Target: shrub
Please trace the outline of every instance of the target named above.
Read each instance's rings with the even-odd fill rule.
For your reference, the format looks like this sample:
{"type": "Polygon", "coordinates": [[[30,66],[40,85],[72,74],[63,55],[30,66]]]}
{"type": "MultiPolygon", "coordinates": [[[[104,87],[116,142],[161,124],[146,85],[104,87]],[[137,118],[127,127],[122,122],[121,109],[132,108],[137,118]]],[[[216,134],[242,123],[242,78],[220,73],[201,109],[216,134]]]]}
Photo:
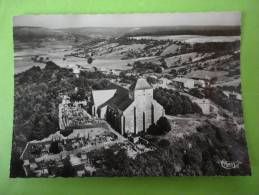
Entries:
{"type": "Polygon", "coordinates": [[[189,90],[189,94],[190,94],[196,97],[202,99],[200,98],[204,98],[204,93],[202,92],[197,88],[194,88],[189,90]]]}
{"type": "Polygon", "coordinates": [[[168,140],[164,139],[163,139],[159,141],[158,144],[159,147],[165,148],[169,146],[170,146],[170,142],[168,140]]]}
{"type": "Polygon", "coordinates": [[[49,150],[50,153],[57,154],[61,152],[61,148],[59,146],[57,141],[55,141],[51,143],[49,150]]]}
{"type": "Polygon", "coordinates": [[[156,124],[154,124],[150,125],[151,126],[147,129],[147,133],[153,135],[159,135],[159,133],[158,133],[156,124]]]}
{"type": "Polygon", "coordinates": [[[156,124],[152,124],[147,130],[148,133],[152,135],[161,135],[166,133],[170,131],[171,129],[170,123],[169,122],[166,117],[164,117],[162,116],[157,122],[156,124]]]}
{"type": "Polygon", "coordinates": [[[157,128],[162,132],[168,132],[172,129],[171,128],[170,124],[167,118],[163,116],[157,121],[157,128]]]}
{"type": "Polygon", "coordinates": [[[90,56],[87,60],[88,64],[90,64],[94,61],[93,60],[90,56]]]}

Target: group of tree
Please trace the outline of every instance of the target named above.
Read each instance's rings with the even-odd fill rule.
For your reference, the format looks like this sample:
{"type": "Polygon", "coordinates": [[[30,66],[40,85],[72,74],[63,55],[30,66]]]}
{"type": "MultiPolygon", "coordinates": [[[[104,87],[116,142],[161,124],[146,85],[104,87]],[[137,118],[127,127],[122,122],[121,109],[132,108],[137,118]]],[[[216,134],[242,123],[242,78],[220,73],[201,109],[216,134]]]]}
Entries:
{"type": "Polygon", "coordinates": [[[154,99],[157,101],[164,107],[166,114],[171,115],[186,114],[197,113],[201,114],[202,112],[199,106],[191,101],[188,96],[182,95],[178,92],[171,89],[161,88],[156,88],[154,91],[154,99]]]}
{"type": "Polygon", "coordinates": [[[228,110],[232,112],[236,115],[238,116],[242,116],[243,114],[242,104],[241,100],[240,100],[235,97],[235,95],[232,96],[230,92],[230,95],[226,95],[220,87],[210,87],[205,90],[205,97],[212,100],[214,103],[222,107],[223,108],[228,110]]]}
{"type": "Polygon", "coordinates": [[[171,130],[171,126],[167,118],[163,116],[161,117],[160,117],[156,124],[154,122],[147,130],[147,132],[152,135],[161,135],[166,133],[170,131],[171,130]]]}
{"type": "Polygon", "coordinates": [[[136,70],[141,73],[152,72],[158,73],[162,73],[163,71],[163,67],[161,65],[150,62],[145,62],[135,61],[133,65],[133,69],[136,70]]]}
{"type": "Polygon", "coordinates": [[[237,116],[242,116],[242,104],[241,100],[240,100],[235,97],[235,93],[234,95],[231,95],[231,94],[234,90],[234,92],[240,93],[240,89],[241,87],[240,85],[236,87],[232,86],[216,87],[211,87],[209,86],[204,89],[200,89],[196,88],[192,89],[189,90],[189,94],[198,98],[205,98],[209,99],[221,107],[232,112],[237,116]],[[227,95],[222,91],[225,90],[229,92],[230,94],[230,95],[227,95]]]}
{"type": "Polygon", "coordinates": [[[213,125],[207,123],[197,128],[197,133],[177,140],[172,145],[165,139],[158,140],[159,149],[139,154],[135,158],[131,158],[128,154],[126,150],[119,145],[115,145],[107,149],[91,151],[88,155],[97,169],[95,176],[191,176],[234,175],[250,175],[248,154],[244,143],[237,141],[233,135],[227,135],[224,129],[221,129],[213,125]],[[240,160],[241,158],[243,163],[241,164],[239,169],[225,169],[220,166],[219,162],[223,159],[230,161],[235,161],[236,154],[240,160]],[[235,149],[231,148],[235,145],[235,149]]]}
{"type": "MultiPolygon", "coordinates": [[[[198,52],[202,53],[215,52],[217,56],[218,55],[221,53],[224,53],[226,56],[226,52],[228,53],[236,50],[240,48],[240,41],[236,41],[232,42],[215,42],[197,43],[193,44],[192,48],[192,52],[198,52]]],[[[214,57],[216,57],[215,55],[214,57]]]]}
{"type": "Polygon", "coordinates": [[[100,79],[106,76],[100,72],[81,72],[79,78],[76,78],[70,69],[61,68],[54,63],[49,61],[43,69],[35,66],[19,74],[15,75],[14,108],[13,146],[11,165],[11,176],[15,177],[19,175],[22,176],[22,163],[19,158],[27,142],[33,140],[40,140],[59,130],[58,117],[58,106],[61,101],[59,94],[62,93],[66,93],[71,94],[72,100],[77,101],[83,99],[90,94],[92,86],[99,83],[100,79]],[[78,87],[78,93],[75,92],[75,87],[78,87]]]}

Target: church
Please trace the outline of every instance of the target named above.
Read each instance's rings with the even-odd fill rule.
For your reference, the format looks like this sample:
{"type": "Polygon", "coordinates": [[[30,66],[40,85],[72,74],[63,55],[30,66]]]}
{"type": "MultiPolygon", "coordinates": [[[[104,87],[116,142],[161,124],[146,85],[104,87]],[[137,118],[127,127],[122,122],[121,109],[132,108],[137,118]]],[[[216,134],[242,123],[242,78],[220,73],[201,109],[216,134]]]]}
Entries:
{"type": "Polygon", "coordinates": [[[165,111],[163,107],[155,100],[153,98],[153,88],[144,78],[140,78],[128,89],[115,85],[114,84],[114,89],[100,90],[93,90],[91,98],[91,111],[93,116],[104,119],[109,123],[112,127],[123,135],[136,135],[142,132],[146,132],[150,125],[156,123],[158,119],[164,115],[165,111]]]}

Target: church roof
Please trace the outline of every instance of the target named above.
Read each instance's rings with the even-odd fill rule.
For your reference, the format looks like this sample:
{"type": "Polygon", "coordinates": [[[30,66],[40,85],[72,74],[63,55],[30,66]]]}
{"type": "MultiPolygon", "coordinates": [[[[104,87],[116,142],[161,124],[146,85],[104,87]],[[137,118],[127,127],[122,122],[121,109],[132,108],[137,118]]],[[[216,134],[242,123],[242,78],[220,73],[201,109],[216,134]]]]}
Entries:
{"type": "Polygon", "coordinates": [[[116,89],[110,89],[108,90],[93,90],[92,93],[93,100],[95,105],[98,106],[106,102],[111,98],[113,97],[116,91],[116,89]]]}
{"type": "Polygon", "coordinates": [[[130,89],[133,90],[141,90],[148,89],[152,89],[152,86],[148,83],[146,79],[142,78],[139,78],[134,84],[130,86],[130,89]]]}
{"type": "MultiPolygon", "coordinates": [[[[102,100],[102,102],[101,104],[97,104],[97,106],[99,109],[105,106],[109,106],[114,109],[117,109],[121,111],[124,111],[134,100],[129,97],[129,90],[126,89],[116,84],[112,83],[111,83],[109,87],[111,89],[111,88],[117,92],[111,93],[107,92],[112,90],[99,90],[98,90],[97,94],[94,95],[99,98],[96,98],[102,100]],[[105,96],[109,96],[111,98],[105,98],[105,102],[104,99],[105,96]]],[[[132,90],[137,90],[152,89],[152,86],[148,83],[146,79],[142,78],[140,78],[129,88],[132,90]]]]}
{"type": "Polygon", "coordinates": [[[107,105],[115,109],[120,109],[118,110],[124,111],[133,101],[133,100],[129,98],[129,91],[126,89],[117,85],[113,85],[116,87],[116,92],[113,97],[106,102],[99,106],[99,108],[103,107],[107,105]]]}

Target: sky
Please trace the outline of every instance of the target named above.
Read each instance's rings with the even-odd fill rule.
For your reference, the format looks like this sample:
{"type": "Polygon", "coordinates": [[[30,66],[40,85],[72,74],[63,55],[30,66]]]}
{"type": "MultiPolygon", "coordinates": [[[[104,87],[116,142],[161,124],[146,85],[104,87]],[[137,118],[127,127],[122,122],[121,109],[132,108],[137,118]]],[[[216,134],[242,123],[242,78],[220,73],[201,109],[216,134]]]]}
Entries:
{"type": "Polygon", "coordinates": [[[89,27],[135,27],[158,26],[203,26],[213,25],[232,26],[236,26],[240,25],[241,21],[241,14],[238,12],[205,12],[201,13],[178,13],[156,14],[94,14],[62,15],[31,15],[15,16],[13,19],[13,26],[37,26],[51,28],[66,28],[89,27]]]}

